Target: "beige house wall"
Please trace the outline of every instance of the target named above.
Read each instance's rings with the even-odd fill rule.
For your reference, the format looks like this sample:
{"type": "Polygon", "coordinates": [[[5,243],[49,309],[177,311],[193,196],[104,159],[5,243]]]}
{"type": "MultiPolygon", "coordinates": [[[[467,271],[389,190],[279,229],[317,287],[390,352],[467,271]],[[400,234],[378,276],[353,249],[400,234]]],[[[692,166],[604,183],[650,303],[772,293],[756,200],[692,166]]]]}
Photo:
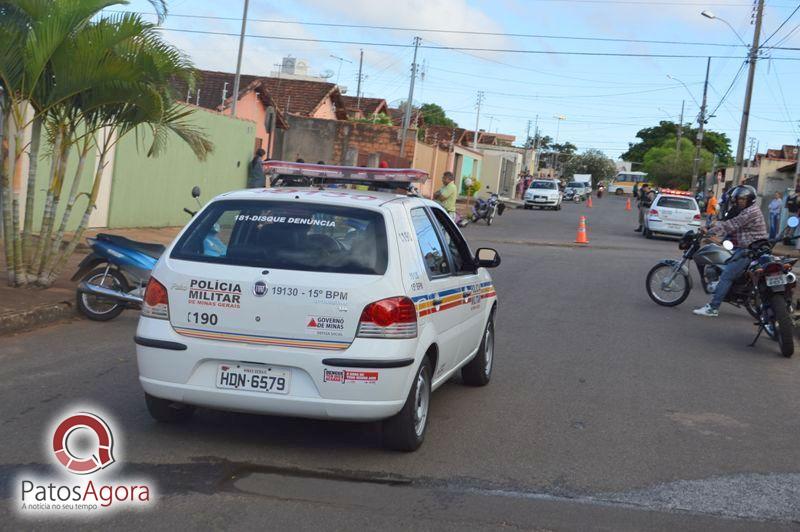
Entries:
{"type": "Polygon", "coordinates": [[[428,172],[430,177],[426,184],[421,187],[420,193],[425,197],[432,198],[434,191],[442,186],[441,175],[448,169],[450,152],[448,150],[433,146],[420,142],[416,142],[414,157],[412,167],[421,170],[428,172]]]}

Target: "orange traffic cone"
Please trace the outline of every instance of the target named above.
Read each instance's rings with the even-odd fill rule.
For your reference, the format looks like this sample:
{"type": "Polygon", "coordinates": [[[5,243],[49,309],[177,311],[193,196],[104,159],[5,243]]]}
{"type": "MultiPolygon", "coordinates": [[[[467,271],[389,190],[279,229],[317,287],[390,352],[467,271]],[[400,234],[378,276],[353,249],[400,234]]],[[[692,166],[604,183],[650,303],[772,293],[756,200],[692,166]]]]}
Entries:
{"type": "Polygon", "coordinates": [[[587,235],[586,224],[585,220],[586,220],[585,216],[581,216],[577,232],[575,243],[580,244],[588,244],[589,242],[587,235]]]}
{"type": "Polygon", "coordinates": [[[627,211],[631,211],[632,210],[631,205],[631,200],[632,199],[628,198],[627,199],[625,210],[627,211]]]}
{"type": "Polygon", "coordinates": [[[593,197],[589,196],[587,202],[587,207],[589,208],[593,208],[592,198],[593,197]]]}

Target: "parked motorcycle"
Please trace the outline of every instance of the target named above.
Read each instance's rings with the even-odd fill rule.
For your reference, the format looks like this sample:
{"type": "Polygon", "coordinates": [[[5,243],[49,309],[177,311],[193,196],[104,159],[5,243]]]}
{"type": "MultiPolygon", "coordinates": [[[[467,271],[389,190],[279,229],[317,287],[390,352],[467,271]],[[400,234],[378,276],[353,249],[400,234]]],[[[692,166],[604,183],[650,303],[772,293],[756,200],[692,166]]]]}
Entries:
{"type": "MultiPolygon", "coordinates": [[[[135,241],[118,235],[100,233],[95,237],[86,240],[93,251],[83,259],[72,277],[73,282],[79,280],[76,297],[78,310],[88,318],[97,321],[108,321],[118,316],[123,310],[140,308],[151,271],[167,247],[161,244],[135,241]]],[[[214,227],[204,239],[204,250],[208,256],[217,256],[225,253],[225,246],[216,235],[220,227],[214,227]]],[[[192,190],[192,196],[199,204],[200,188],[195,186],[192,190]]],[[[197,212],[184,208],[184,211],[193,216],[197,212]]]]}
{"type": "MultiPolygon", "coordinates": [[[[757,319],[758,331],[751,345],[755,345],[762,332],[766,332],[769,337],[778,342],[783,356],[791,357],[794,351],[792,315],[793,311],[792,293],[796,285],[797,278],[791,270],[797,259],[780,258],[771,254],[777,240],[761,240],[753,243],[745,252],[751,261],[746,271],[734,281],[724,301],[738,307],[744,307],[751,316],[757,319]]],[[[708,295],[715,291],[724,267],[733,258],[731,241],[705,243],[706,235],[689,231],[680,239],[679,248],[684,252],[681,260],[662,260],[648,272],[646,280],[647,293],[654,302],[663,306],[677,306],[687,298],[693,286],[693,282],[688,266],[688,261],[695,261],[702,287],[708,295]]],[[[787,223],[796,228],[800,220],[792,216],[787,223]]]]}
{"type": "Polygon", "coordinates": [[[566,201],[573,201],[573,200],[580,201],[580,200],[579,196],[576,200],[576,192],[574,188],[569,187],[564,190],[563,196],[563,200],[566,201]]]}
{"type": "Polygon", "coordinates": [[[486,220],[487,225],[491,225],[496,214],[501,216],[505,208],[504,203],[500,201],[499,196],[495,193],[491,193],[489,198],[487,200],[477,199],[472,209],[472,222],[474,223],[480,220],[486,220]]]}

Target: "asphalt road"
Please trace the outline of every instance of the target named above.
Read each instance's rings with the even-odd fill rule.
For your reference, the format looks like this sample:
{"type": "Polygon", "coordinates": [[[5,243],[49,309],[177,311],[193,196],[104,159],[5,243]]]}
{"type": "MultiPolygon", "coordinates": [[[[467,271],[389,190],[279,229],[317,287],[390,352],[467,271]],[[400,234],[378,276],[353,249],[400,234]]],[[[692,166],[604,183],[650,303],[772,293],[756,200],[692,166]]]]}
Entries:
{"type": "MultiPolygon", "coordinates": [[[[679,256],[674,239],[646,240],[633,231],[636,213],[624,211],[624,199],[608,197],[595,201],[593,209],[569,203],[561,212],[509,210],[491,227],[473,225],[464,230],[473,247],[496,246],[504,260],[493,276],[500,300],[494,375],[488,388],[466,388],[455,379],[434,393],[427,440],[417,453],[401,454],[383,451],[377,424],[337,423],[202,411],[186,426],[155,424],[146,412],[138,384],[132,338],[137,317],[131,312],[105,325],[79,320],[0,340],[1,477],[9,480],[24,472],[53,471],[46,458],[47,430],[56,413],[80,404],[99,405],[122,430],[117,435],[121,474],[150,478],[159,490],[158,511],[116,514],[111,520],[66,523],[76,528],[175,529],[199,528],[342,529],[369,526],[387,529],[628,529],[767,530],[800,528],[800,360],[780,358],[776,344],[762,339],[755,348],[746,347],[756,330],[744,311],[725,306],[717,320],[693,316],[690,310],[707,300],[696,290],[682,306],[669,309],[654,305],[644,291],[644,276],[657,259],[679,256]],[[582,249],[573,245],[579,215],[587,216],[590,244],[582,249]]],[[[18,518],[13,512],[14,480],[0,486],[0,523],[14,523],[18,518]]],[[[57,523],[25,520],[21,528],[49,528],[57,523]]]]}

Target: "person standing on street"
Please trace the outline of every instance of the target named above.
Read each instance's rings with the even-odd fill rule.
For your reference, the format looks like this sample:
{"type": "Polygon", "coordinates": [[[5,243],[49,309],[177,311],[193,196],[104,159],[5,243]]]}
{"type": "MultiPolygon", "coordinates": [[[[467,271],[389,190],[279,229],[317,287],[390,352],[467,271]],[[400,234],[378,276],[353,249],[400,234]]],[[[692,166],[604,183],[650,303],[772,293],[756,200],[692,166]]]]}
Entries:
{"type": "Polygon", "coordinates": [[[639,225],[635,232],[643,232],[644,218],[649,210],[655,198],[655,194],[648,183],[644,183],[639,191],[639,201],[638,205],[639,209],[639,225]]]}
{"type": "Polygon", "coordinates": [[[639,196],[639,187],[638,182],[636,183],[634,183],[632,194],[633,197],[635,201],[638,200],[639,196]]]}
{"type": "Polygon", "coordinates": [[[772,200],[769,204],[769,239],[775,239],[779,231],[780,221],[783,204],[781,192],[775,192],[774,198],[772,200]]]}
{"type": "Polygon", "coordinates": [[[447,212],[455,222],[457,190],[454,180],[454,173],[447,171],[443,173],[442,178],[443,186],[434,194],[434,198],[447,212]]]}
{"type": "Polygon", "coordinates": [[[247,188],[263,188],[266,184],[266,180],[263,165],[263,161],[266,151],[260,148],[256,150],[255,155],[249,164],[248,171],[247,188]]]}
{"type": "Polygon", "coordinates": [[[711,225],[716,214],[718,206],[718,201],[713,193],[713,189],[709,188],[707,192],[707,202],[705,210],[706,216],[707,226],[711,225]]]}

